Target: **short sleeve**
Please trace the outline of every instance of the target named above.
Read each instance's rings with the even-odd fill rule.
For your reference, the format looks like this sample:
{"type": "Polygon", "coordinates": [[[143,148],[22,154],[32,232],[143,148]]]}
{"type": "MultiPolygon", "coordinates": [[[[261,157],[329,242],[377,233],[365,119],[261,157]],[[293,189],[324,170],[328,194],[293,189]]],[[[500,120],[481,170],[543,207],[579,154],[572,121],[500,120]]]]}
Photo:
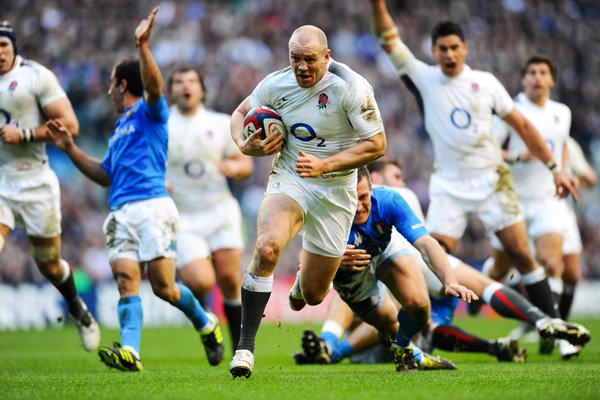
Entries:
{"type": "Polygon", "coordinates": [[[349,88],[350,92],[347,101],[346,109],[348,114],[348,118],[352,126],[357,134],[361,139],[365,139],[384,131],[381,114],[375,98],[373,89],[369,83],[361,76],[357,76],[357,78],[349,88]]]}
{"type": "Polygon", "coordinates": [[[387,224],[394,226],[398,232],[412,244],[421,237],[428,235],[428,232],[423,223],[412,210],[409,205],[398,192],[387,189],[382,189],[382,194],[380,198],[379,204],[381,215],[385,216],[387,224]]]}
{"type": "Polygon", "coordinates": [[[498,80],[497,78],[490,74],[491,78],[491,87],[489,92],[493,99],[493,109],[496,115],[502,118],[509,114],[514,108],[514,104],[513,100],[502,84],[498,80]]]}
{"type": "Polygon", "coordinates": [[[38,84],[34,86],[37,88],[36,95],[38,102],[42,108],[61,98],[66,97],[66,94],[62,88],[55,74],[47,68],[41,65],[36,64],[39,80],[38,84]]]}
{"type": "Polygon", "coordinates": [[[145,109],[146,114],[148,118],[154,121],[161,122],[167,122],[169,114],[168,105],[166,100],[164,96],[162,96],[157,103],[151,105],[151,104],[147,103],[145,97],[142,97],[143,106],[145,109]]]}

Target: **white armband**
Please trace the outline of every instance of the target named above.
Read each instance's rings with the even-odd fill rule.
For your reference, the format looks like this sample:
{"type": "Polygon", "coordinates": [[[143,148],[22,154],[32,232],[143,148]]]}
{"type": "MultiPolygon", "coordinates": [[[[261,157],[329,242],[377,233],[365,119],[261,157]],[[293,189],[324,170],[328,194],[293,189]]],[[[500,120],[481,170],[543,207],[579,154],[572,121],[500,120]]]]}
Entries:
{"type": "Polygon", "coordinates": [[[402,42],[399,36],[397,28],[395,28],[379,33],[378,39],[381,46],[396,69],[402,69],[408,60],[410,59],[411,53],[407,46],[402,42]]]}

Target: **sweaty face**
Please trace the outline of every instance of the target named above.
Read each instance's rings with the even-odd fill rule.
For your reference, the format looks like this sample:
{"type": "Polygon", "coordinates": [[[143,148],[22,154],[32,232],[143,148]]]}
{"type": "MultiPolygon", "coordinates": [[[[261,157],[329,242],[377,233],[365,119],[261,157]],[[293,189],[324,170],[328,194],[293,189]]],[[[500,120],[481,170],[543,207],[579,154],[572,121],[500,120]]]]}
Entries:
{"type": "Polygon", "coordinates": [[[204,96],[204,92],[197,73],[194,71],[185,71],[187,72],[176,73],[173,78],[171,86],[171,95],[173,100],[178,108],[183,114],[193,112],[203,100],[204,96]]]}
{"type": "Polygon", "coordinates": [[[432,54],[437,63],[441,68],[443,73],[447,76],[452,77],[456,76],[462,72],[468,51],[467,45],[461,40],[459,36],[453,34],[437,38],[432,48],[432,54]]]}
{"type": "Polygon", "coordinates": [[[116,83],[115,70],[113,69],[110,80],[110,88],[109,86],[108,94],[111,98],[116,111],[121,114],[124,111],[123,96],[120,86],[116,83]]]}
{"type": "Polygon", "coordinates": [[[549,97],[551,89],[554,87],[555,82],[548,64],[544,63],[537,63],[535,64],[531,64],[527,67],[526,72],[522,79],[522,83],[524,91],[527,97],[534,102],[540,99],[549,97]]]}
{"type": "Polygon", "coordinates": [[[371,186],[369,180],[365,177],[360,179],[357,185],[358,202],[356,212],[354,217],[353,224],[360,225],[365,224],[369,217],[371,210],[371,199],[372,191],[371,186]]]}
{"type": "Polygon", "coordinates": [[[0,74],[4,74],[8,72],[12,69],[14,63],[15,55],[13,46],[11,41],[8,37],[0,36],[0,74]]]}
{"type": "Polygon", "coordinates": [[[291,67],[294,73],[299,86],[303,88],[308,88],[314,86],[325,74],[327,69],[327,65],[330,59],[330,50],[322,48],[317,40],[304,41],[296,40],[291,40],[289,46],[289,59],[291,67]]]}

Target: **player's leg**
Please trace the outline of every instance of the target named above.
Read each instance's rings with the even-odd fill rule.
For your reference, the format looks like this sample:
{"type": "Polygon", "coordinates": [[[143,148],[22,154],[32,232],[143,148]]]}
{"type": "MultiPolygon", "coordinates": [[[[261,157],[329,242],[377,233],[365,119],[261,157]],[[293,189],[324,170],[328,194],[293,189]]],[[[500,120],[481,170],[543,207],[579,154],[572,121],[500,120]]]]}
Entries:
{"type": "Polygon", "coordinates": [[[11,228],[4,224],[0,223],[0,251],[1,253],[3,249],[9,235],[11,231],[11,228]]]}
{"type": "Polygon", "coordinates": [[[109,367],[121,370],[134,372],[144,370],[140,359],[141,341],[141,331],[143,323],[143,312],[141,299],[139,293],[142,277],[142,269],[135,253],[131,252],[128,256],[122,254],[111,260],[111,269],[116,282],[120,297],[117,308],[120,327],[120,342],[112,346],[100,346],[98,353],[101,361],[109,367]]]}
{"type": "Polygon", "coordinates": [[[541,265],[545,268],[551,290],[553,293],[558,304],[562,295],[563,289],[562,276],[564,268],[562,253],[563,241],[563,234],[554,232],[552,233],[546,233],[536,238],[535,237],[536,257],[541,265]]]}
{"type": "Polygon", "coordinates": [[[564,269],[562,277],[563,285],[563,292],[559,306],[560,313],[563,320],[568,320],[573,300],[576,287],[581,278],[580,265],[580,253],[573,253],[563,255],[564,269]]]}
{"type": "Polygon", "coordinates": [[[242,280],[242,325],[238,347],[233,359],[229,366],[230,371],[234,377],[244,376],[249,377],[252,371],[254,361],[253,353],[255,346],[255,339],[261,320],[272,290],[273,282],[273,273],[283,250],[289,242],[301,229],[304,216],[303,210],[297,202],[287,195],[279,194],[272,194],[263,198],[257,218],[257,240],[253,255],[242,280]]]}
{"type": "Polygon", "coordinates": [[[408,347],[412,338],[425,326],[430,316],[430,304],[429,297],[425,280],[414,258],[409,255],[400,255],[387,264],[379,266],[377,270],[378,277],[388,288],[394,297],[401,304],[401,308],[398,313],[397,318],[399,324],[399,330],[396,337],[397,344],[401,347],[408,347]]]}
{"type": "Polygon", "coordinates": [[[242,307],[241,302],[241,289],[242,275],[241,266],[243,258],[243,254],[241,250],[237,249],[221,249],[213,252],[212,259],[215,269],[218,284],[223,294],[224,300],[224,310],[228,321],[234,352],[237,347],[240,338],[241,320],[242,307]]]}
{"type": "Polygon", "coordinates": [[[322,326],[320,335],[317,337],[313,330],[308,329],[304,331],[302,339],[302,351],[293,355],[297,364],[320,364],[335,363],[339,362],[352,354],[352,348],[347,338],[344,337],[345,333],[350,330],[355,321],[355,315],[351,308],[334,291],[332,300],[328,308],[325,320],[322,326]],[[317,342],[323,342],[325,354],[321,351],[315,351],[316,346],[321,344],[317,342]]]}
{"type": "Polygon", "coordinates": [[[495,233],[501,242],[505,250],[511,257],[515,266],[522,276],[524,287],[532,303],[538,307],[545,313],[554,318],[559,316],[552,293],[544,270],[533,260],[529,247],[525,224],[522,220],[495,233]]]}
{"type": "MultiPolygon", "coordinates": [[[[202,304],[205,297],[216,283],[216,276],[213,264],[209,258],[196,258],[178,268],[179,275],[183,283],[191,290],[194,295],[202,304]]],[[[178,245],[178,255],[180,254],[178,245]]]]}

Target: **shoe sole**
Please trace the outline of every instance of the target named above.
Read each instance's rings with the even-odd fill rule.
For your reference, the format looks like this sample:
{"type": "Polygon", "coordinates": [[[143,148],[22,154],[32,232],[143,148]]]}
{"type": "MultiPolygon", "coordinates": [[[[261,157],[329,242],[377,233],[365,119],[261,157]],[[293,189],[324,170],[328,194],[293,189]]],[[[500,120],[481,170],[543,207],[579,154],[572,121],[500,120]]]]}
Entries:
{"type": "Polygon", "coordinates": [[[539,331],[538,332],[541,338],[547,339],[552,338],[559,339],[563,339],[576,346],[584,346],[589,342],[591,338],[591,334],[587,331],[576,327],[570,328],[564,326],[561,326],[539,331]]]}
{"type": "Polygon", "coordinates": [[[246,367],[238,366],[239,367],[234,367],[229,370],[231,374],[234,379],[236,378],[245,377],[246,379],[250,378],[252,371],[246,367]]]}
{"type": "Polygon", "coordinates": [[[572,353],[566,354],[561,354],[561,358],[566,361],[567,361],[575,357],[578,357],[580,353],[581,352],[576,352],[572,353]]]}
{"type": "Polygon", "coordinates": [[[311,330],[305,330],[303,334],[302,343],[302,348],[305,354],[312,360],[312,364],[331,364],[331,360],[329,355],[324,355],[323,349],[321,347],[321,343],[316,333],[311,330]]]}

